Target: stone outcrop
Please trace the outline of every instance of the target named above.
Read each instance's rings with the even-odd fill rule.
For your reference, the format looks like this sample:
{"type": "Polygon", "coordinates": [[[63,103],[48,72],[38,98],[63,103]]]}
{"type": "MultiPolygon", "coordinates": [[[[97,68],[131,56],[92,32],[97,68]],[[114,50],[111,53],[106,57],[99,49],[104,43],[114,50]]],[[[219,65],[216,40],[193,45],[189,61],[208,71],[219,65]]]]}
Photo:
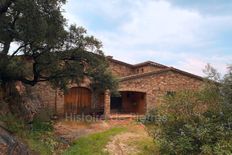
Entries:
{"type": "Polygon", "coordinates": [[[3,127],[0,126],[0,155],[29,155],[29,151],[27,147],[14,136],[3,127]]]}

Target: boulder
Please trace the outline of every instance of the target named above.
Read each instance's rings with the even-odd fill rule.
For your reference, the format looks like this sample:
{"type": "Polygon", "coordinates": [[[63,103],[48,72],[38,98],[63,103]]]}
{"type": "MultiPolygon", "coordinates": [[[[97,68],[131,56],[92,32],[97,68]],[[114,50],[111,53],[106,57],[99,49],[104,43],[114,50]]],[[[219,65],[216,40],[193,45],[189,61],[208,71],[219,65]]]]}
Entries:
{"type": "Polygon", "coordinates": [[[0,155],[29,155],[29,150],[26,146],[26,145],[21,142],[13,135],[3,127],[1,125],[0,127],[0,155]]]}

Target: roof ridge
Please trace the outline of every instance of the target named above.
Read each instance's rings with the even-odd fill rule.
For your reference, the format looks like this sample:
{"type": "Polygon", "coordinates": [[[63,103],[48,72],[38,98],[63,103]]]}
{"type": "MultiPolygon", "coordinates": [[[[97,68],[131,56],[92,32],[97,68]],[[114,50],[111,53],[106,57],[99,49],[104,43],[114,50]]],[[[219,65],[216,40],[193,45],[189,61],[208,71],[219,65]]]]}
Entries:
{"type": "Polygon", "coordinates": [[[184,71],[177,69],[173,67],[169,67],[158,71],[153,71],[140,74],[135,74],[127,76],[121,78],[120,81],[130,80],[131,79],[143,77],[152,75],[156,74],[160,74],[165,72],[172,71],[188,76],[202,80],[204,80],[204,78],[200,76],[184,71]]]}
{"type": "Polygon", "coordinates": [[[107,57],[107,59],[114,62],[123,64],[128,66],[133,67],[133,65],[119,60],[117,60],[111,57],[107,57]]]}
{"type": "Polygon", "coordinates": [[[149,75],[161,73],[169,71],[173,71],[192,77],[197,78],[201,80],[205,79],[204,78],[200,76],[178,69],[171,66],[169,66],[171,67],[167,66],[151,61],[147,61],[140,63],[132,65],[134,64],[130,64],[119,60],[114,59],[111,57],[107,57],[108,59],[109,60],[119,63],[126,65],[132,68],[138,67],[141,66],[148,64],[154,65],[156,66],[163,67],[164,69],[157,71],[153,71],[147,72],[140,74],[134,74],[120,78],[123,80],[125,79],[125,80],[129,78],[129,79],[132,78],[147,76],[149,75]]]}
{"type": "Polygon", "coordinates": [[[139,77],[150,76],[148,75],[156,74],[169,71],[172,69],[169,67],[167,68],[160,70],[156,71],[152,71],[139,74],[134,74],[122,77],[121,80],[125,80],[124,79],[126,80],[127,79],[139,77]]]}
{"type": "Polygon", "coordinates": [[[137,67],[142,66],[148,64],[161,67],[166,68],[168,68],[168,66],[162,64],[152,61],[148,60],[150,61],[145,61],[140,63],[134,64],[130,64],[123,61],[118,60],[113,58],[114,57],[108,56],[107,55],[107,59],[111,61],[119,63],[132,67],[137,67]]]}
{"type": "Polygon", "coordinates": [[[146,61],[136,64],[134,64],[134,67],[142,66],[148,64],[157,66],[167,68],[168,66],[162,64],[152,61],[148,60],[150,61],[146,61]]]}

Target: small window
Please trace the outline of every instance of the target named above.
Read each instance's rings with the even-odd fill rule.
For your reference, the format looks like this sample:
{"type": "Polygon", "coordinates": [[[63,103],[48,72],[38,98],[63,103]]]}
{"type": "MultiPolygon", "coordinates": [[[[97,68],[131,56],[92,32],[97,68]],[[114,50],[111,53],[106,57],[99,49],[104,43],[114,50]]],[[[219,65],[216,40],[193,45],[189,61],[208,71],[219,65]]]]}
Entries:
{"type": "Polygon", "coordinates": [[[174,97],[176,93],[175,91],[167,91],[166,96],[170,97],[174,97]]]}
{"type": "Polygon", "coordinates": [[[141,70],[142,74],[144,71],[143,67],[141,70]]]}

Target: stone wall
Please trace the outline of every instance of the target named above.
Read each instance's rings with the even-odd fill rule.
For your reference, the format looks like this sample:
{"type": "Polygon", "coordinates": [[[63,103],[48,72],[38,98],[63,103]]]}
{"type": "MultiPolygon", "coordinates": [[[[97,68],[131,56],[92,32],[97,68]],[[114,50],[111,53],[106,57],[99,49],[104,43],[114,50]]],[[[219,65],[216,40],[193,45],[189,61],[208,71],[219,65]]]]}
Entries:
{"type": "Polygon", "coordinates": [[[125,80],[122,80],[119,85],[119,90],[124,91],[132,91],[145,92],[146,96],[147,110],[154,108],[160,104],[161,104],[163,100],[163,96],[169,91],[174,91],[190,89],[198,89],[202,85],[203,81],[199,79],[188,76],[178,73],[171,71],[167,72],[164,72],[159,74],[155,74],[147,76],[136,78],[129,79],[125,80]]]}
{"type": "Polygon", "coordinates": [[[120,77],[122,77],[130,75],[134,73],[134,71],[132,67],[128,65],[120,63],[118,63],[113,61],[109,61],[110,66],[110,70],[111,70],[113,75],[120,77]]]}
{"type": "MultiPolygon", "coordinates": [[[[48,109],[53,113],[55,113],[61,116],[65,115],[64,114],[65,108],[64,110],[65,105],[64,98],[65,95],[64,92],[58,89],[53,89],[50,84],[49,84],[46,82],[42,82],[40,83],[39,83],[33,87],[30,87],[30,91],[31,90],[33,94],[37,94],[43,108],[47,108],[48,109]]],[[[91,91],[92,94],[91,99],[91,108],[103,108],[104,106],[104,94],[91,91]]],[[[82,83],[78,85],[76,84],[71,84],[68,86],[69,88],[76,87],[83,87],[90,89],[90,82],[88,79],[84,79],[82,83]]]]}
{"type": "Polygon", "coordinates": [[[159,71],[164,69],[161,67],[150,65],[147,65],[143,66],[134,68],[134,74],[140,74],[149,72],[154,71],[159,71]]]}
{"type": "MultiPolygon", "coordinates": [[[[173,71],[156,73],[152,74],[148,73],[149,75],[137,75],[143,73],[154,71],[158,71],[163,69],[162,67],[158,67],[151,65],[139,66],[135,68],[131,65],[122,62],[122,63],[115,61],[110,61],[110,68],[113,74],[119,77],[123,77],[135,74],[139,77],[121,80],[119,84],[119,91],[128,91],[141,92],[145,93],[145,101],[146,111],[155,107],[162,103],[164,95],[169,91],[176,91],[186,89],[197,89],[202,85],[203,81],[198,78],[193,77],[173,71]],[[138,74],[137,71],[138,68],[138,74]]],[[[34,94],[38,94],[39,97],[44,106],[54,111],[55,113],[55,105],[57,105],[57,112],[60,116],[64,114],[64,93],[61,91],[52,89],[50,85],[46,83],[41,83],[31,88],[34,94]]],[[[108,107],[107,108],[104,114],[109,115],[109,108],[110,106],[108,102],[109,96],[101,94],[101,96],[96,96],[93,91],[92,100],[93,109],[94,108],[108,107]]],[[[79,86],[88,88],[90,83],[89,79],[85,79],[81,85],[79,86]]],[[[70,84],[69,88],[73,87],[77,87],[77,85],[70,84]]]]}
{"type": "Polygon", "coordinates": [[[110,70],[112,71],[113,75],[117,76],[118,77],[123,77],[135,74],[141,74],[154,71],[159,71],[164,69],[164,67],[155,66],[150,64],[146,64],[141,66],[138,66],[134,65],[136,66],[131,65],[118,61],[110,59],[109,58],[110,70]]]}
{"type": "Polygon", "coordinates": [[[54,89],[48,83],[44,82],[43,83],[39,83],[31,88],[31,90],[33,93],[38,95],[42,104],[42,107],[45,108],[49,109],[52,113],[56,113],[60,115],[63,115],[64,111],[64,95],[62,91],[54,89]],[[55,110],[55,105],[57,106],[55,110]]]}

